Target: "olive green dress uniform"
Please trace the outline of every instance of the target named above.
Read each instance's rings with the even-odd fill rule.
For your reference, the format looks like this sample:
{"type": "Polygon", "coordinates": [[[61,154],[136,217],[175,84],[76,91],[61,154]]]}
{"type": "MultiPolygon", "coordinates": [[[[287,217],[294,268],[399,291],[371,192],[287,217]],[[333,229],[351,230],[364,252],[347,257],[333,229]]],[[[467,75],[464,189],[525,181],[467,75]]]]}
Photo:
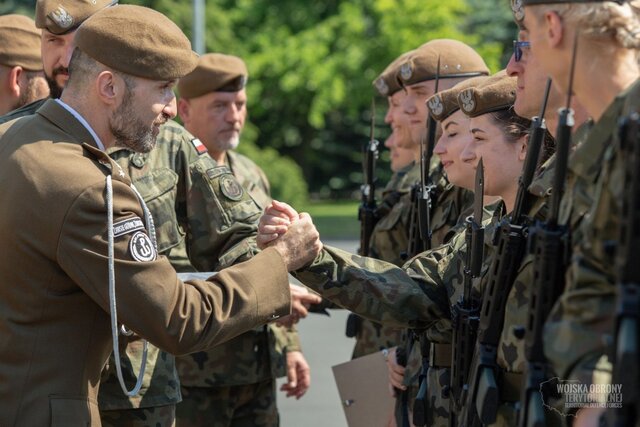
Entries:
{"type": "MultiPolygon", "coordinates": [[[[109,322],[105,180],[111,174],[113,181],[114,223],[138,224],[144,215],[139,200],[130,187],[130,179],[106,154],[95,148],[93,138],[78,120],[54,101],[48,101],[35,115],[19,119],[0,128],[0,234],[6,247],[0,260],[0,293],[2,341],[0,348],[0,425],[32,426],[37,425],[100,425],[97,402],[100,374],[112,349],[109,322]]],[[[129,247],[135,234],[145,240],[145,231],[136,226],[135,231],[115,237],[115,269],[117,304],[121,322],[164,350],[177,354],[195,351],[212,346],[289,311],[289,294],[286,270],[276,250],[266,250],[245,264],[224,271],[209,281],[180,282],[167,259],[159,256],[153,261],[136,262],[129,247]],[[254,286],[257,278],[271,286],[254,286]]]]}
{"type": "MultiPolygon", "coordinates": [[[[135,153],[124,147],[114,147],[107,152],[127,172],[146,203],[154,219],[158,249],[158,253],[167,257],[177,272],[195,272],[189,257],[201,257],[216,260],[228,259],[245,260],[256,252],[249,246],[241,253],[239,248],[245,248],[244,241],[256,234],[256,223],[261,211],[247,193],[236,200],[230,199],[220,190],[222,181],[234,178],[227,166],[218,166],[202,147],[201,143],[174,121],[162,126],[157,139],[157,145],[150,153],[135,153]],[[198,244],[187,245],[196,237],[198,244]],[[188,252],[195,247],[201,252],[188,252]],[[243,213],[234,217],[235,212],[243,213]]],[[[173,355],[163,352],[156,347],[149,346],[148,364],[141,390],[137,396],[129,398],[124,395],[115,373],[112,359],[101,383],[99,402],[103,424],[116,426],[133,425],[143,426],[172,425],[175,419],[175,404],[181,400],[180,385],[173,355]]],[[[141,361],[142,343],[139,339],[129,341],[121,360],[127,384],[134,384],[141,361]]]]}
{"type": "MultiPolygon", "coordinates": [[[[192,354],[177,359],[177,365],[184,397],[183,402],[178,405],[178,424],[186,426],[210,425],[215,426],[241,425],[270,426],[278,425],[279,418],[276,403],[275,379],[286,374],[286,352],[291,351],[301,351],[298,335],[294,328],[289,329],[275,325],[265,325],[243,334],[222,345],[204,352],[192,354]]],[[[233,151],[227,151],[227,164],[236,179],[258,204],[260,213],[271,202],[269,182],[262,169],[247,157],[233,151]]],[[[197,262],[203,267],[208,265],[197,262]]]]}
{"type": "Polygon", "coordinates": [[[612,341],[613,321],[616,299],[615,247],[618,237],[622,208],[624,159],[621,155],[618,131],[619,120],[640,109],[640,79],[617,96],[570,158],[569,165],[570,174],[561,207],[561,220],[571,225],[571,236],[572,250],[569,264],[565,277],[565,290],[555,305],[545,325],[545,353],[562,379],[579,381],[583,384],[601,384],[610,381],[611,363],[607,360],[608,346],[612,341]]]}

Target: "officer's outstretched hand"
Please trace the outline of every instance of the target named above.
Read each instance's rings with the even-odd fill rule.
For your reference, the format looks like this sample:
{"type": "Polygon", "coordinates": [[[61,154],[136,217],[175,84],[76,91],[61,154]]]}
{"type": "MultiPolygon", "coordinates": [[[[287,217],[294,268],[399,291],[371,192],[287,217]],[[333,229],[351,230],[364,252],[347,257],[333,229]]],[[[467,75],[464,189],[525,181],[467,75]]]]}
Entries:
{"type": "MultiPolygon", "coordinates": [[[[319,237],[319,233],[312,222],[311,217],[306,213],[300,213],[297,218],[291,221],[286,231],[274,240],[273,238],[268,244],[259,244],[259,247],[263,248],[267,246],[274,247],[280,254],[284,261],[288,271],[293,271],[299,269],[312,262],[322,249],[322,244],[319,237]]],[[[259,225],[258,239],[261,235],[259,225]]],[[[260,222],[263,222],[262,217],[260,222]]]]}

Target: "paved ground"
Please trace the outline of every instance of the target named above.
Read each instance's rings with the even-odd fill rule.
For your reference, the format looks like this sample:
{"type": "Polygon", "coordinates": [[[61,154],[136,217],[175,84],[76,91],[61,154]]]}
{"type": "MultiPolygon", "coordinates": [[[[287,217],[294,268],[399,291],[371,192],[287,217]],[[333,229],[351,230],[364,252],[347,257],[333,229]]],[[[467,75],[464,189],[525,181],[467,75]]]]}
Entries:
{"type": "MultiPolygon", "coordinates": [[[[340,403],[332,371],[330,366],[349,361],[355,340],[348,338],[344,335],[346,319],[348,314],[347,310],[331,310],[331,317],[313,314],[301,321],[298,327],[300,334],[303,350],[312,371],[312,383],[308,393],[298,401],[284,398],[280,392],[278,403],[280,410],[282,427],[346,427],[347,423],[340,403]]],[[[327,241],[326,244],[339,247],[343,249],[355,252],[358,241],[327,241]]]]}

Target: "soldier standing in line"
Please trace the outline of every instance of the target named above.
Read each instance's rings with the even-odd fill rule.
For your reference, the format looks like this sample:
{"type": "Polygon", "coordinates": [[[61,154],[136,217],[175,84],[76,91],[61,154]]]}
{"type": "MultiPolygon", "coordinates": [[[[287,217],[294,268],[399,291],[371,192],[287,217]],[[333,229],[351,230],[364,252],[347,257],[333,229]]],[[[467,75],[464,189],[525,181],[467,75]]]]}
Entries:
{"type": "MultiPolygon", "coordinates": [[[[246,426],[250,425],[279,426],[279,416],[276,403],[276,378],[287,374],[288,382],[281,388],[290,396],[301,397],[310,385],[310,369],[301,351],[298,335],[294,329],[275,325],[268,325],[254,329],[216,348],[178,358],[177,365],[184,400],[178,405],[177,416],[179,425],[192,426],[246,426]]],[[[180,80],[178,87],[179,95],[178,110],[187,130],[200,139],[202,152],[208,152],[219,165],[226,165],[244,188],[258,204],[261,212],[271,201],[269,182],[263,171],[253,161],[233,150],[238,146],[247,115],[245,86],[249,75],[245,64],[239,57],[215,53],[203,55],[194,71],[180,80]]],[[[206,270],[216,268],[208,259],[192,260],[197,268],[206,270]]],[[[237,192],[222,183],[221,190],[227,197],[234,198],[237,192]]]]}
{"type": "MultiPolygon", "coordinates": [[[[561,93],[569,92],[570,68],[576,39],[577,45],[573,91],[594,122],[592,129],[570,158],[568,177],[559,221],[571,227],[571,258],[566,272],[564,292],[557,301],[545,325],[545,353],[561,379],[577,381],[587,386],[610,383],[611,361],[606,356],[612,336],[616,297],[615,278],[615,259],[618,241],[624,188],[622,171],[626,169],[618,124],[640,109],[640,71],[637,59],[640,40],[637,35],[640,28],[639,3],[635,1],[616,2],[602,1],[585,4],[581,1],[539,1],[525,0],[521,38],[531,43],[531,53],[554,79],[561,93]]],[[[566,413],[576,415],[573,426],[598,425],[598,416],[602,409],[585,407],[580,409],[566,408],[566,413]]],[[[606,394],[587,396],[600,404],[606,401],[606,394]]]]}
{"type": "Polygon", "coordinates": [[[198,60],[182,31],[162,14],[137,6],[118,6],[97,12],[75,32],[76,48],[69,64],[70,77],[61,100],[49,100],[35,115],[21,118],[0,127],[1,240],[8,245],[0,262],[0,298],[4,344],[0,353],[1,425],[100,425],[96,401],[100,375],[123,324],[171,353],[183,353],[207,348],[290,311],[287,271],[309,261],[321,247],[317,239],[304,237],[312,227],[306,214],[295,225],[289,242],[262,252],[243,264],[229,268],[207,281],[181,282],[165,257],[157,256],[152,218],[126,173],[102,151],[119,143],[145,153],[154,147],[160,124],[175,115],[175,97],[172,90],[175,80],[193,70],[198,60]]]}
{"type": "Polygon", "coordinates": [[[21,15],[12,14],[0,16],[0,39],[2,43],[0,47],[0,116],[10,111],[37,100],[48,96],[49,90],[42,69],[42,63],[40,55],[40,34],[32,19],[21,15]]]}
{"type": "MultiPolygon", "coordinates": [[[[420,182],[420,145],[426,141],[428,111],[426,103],[427,99],[434,94],[436,74],[439,74],[439,91],[451,88],[460,82],[474,76],[488,75],[489,71],[484,61],[473,49],[461,42],[453,40],[433,40],[404,55],[395,70],[394,80],[404,86],[397,121],[407,123],[406,130],[410,137],[399,140],[398,145],[412,149],[417,153],[414,169],[410,173],[415,179],[408,185],[415,185],[420,182]],[[438,71],[438,58],[442,66],[438,71]]],[[[430,180],[435,186],[432,196],[432,208],[431,215],[432,247],[438,247],[446,243],[452,234],[448,236],[449,232],[458,222],[462,213],[470,207],[472,199],[472,193],[464,188],[455,186],[448,182],[440,161],[434,155],[430,167],[430,180]]],[[[410,386],[417,384],[422,362],[419,343],[414,345],[415,338],[408,331],[403,346],[408,354],[407,369],[398,364],[396,354],[391,351],[387,359],[392,386],[402,390],[409,387],[409,411],[418,389],[410,386]]],[[[404,215],[408,235],[410,226],[410,213],[415,207],[411,194],[406,194],[399,201],[396,209],[404,215]]],[[[430,350],[443,355],[442,359],[446,359],[446,349],[437,347],[430,350]]],[[[416,253],[408,253],[407,246],[404,250],[404,262],[416,253]]],[[[400,408],[397,408],[397,422],[401,417],[400,408]]]]}

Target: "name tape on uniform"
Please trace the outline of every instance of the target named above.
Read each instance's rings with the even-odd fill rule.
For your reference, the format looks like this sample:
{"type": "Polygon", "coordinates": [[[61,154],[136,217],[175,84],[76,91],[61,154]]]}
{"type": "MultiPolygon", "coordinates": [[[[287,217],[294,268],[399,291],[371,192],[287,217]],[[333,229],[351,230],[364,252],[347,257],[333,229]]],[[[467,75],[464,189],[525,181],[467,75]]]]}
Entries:
{"type": "Polygon", "coordinates": [[[143,221],[140,217],[131,217],[133,218],[126,219],[113,224],[113,228],[114,238],[116,238],[126,234],[145,229],[143,221]]]}

